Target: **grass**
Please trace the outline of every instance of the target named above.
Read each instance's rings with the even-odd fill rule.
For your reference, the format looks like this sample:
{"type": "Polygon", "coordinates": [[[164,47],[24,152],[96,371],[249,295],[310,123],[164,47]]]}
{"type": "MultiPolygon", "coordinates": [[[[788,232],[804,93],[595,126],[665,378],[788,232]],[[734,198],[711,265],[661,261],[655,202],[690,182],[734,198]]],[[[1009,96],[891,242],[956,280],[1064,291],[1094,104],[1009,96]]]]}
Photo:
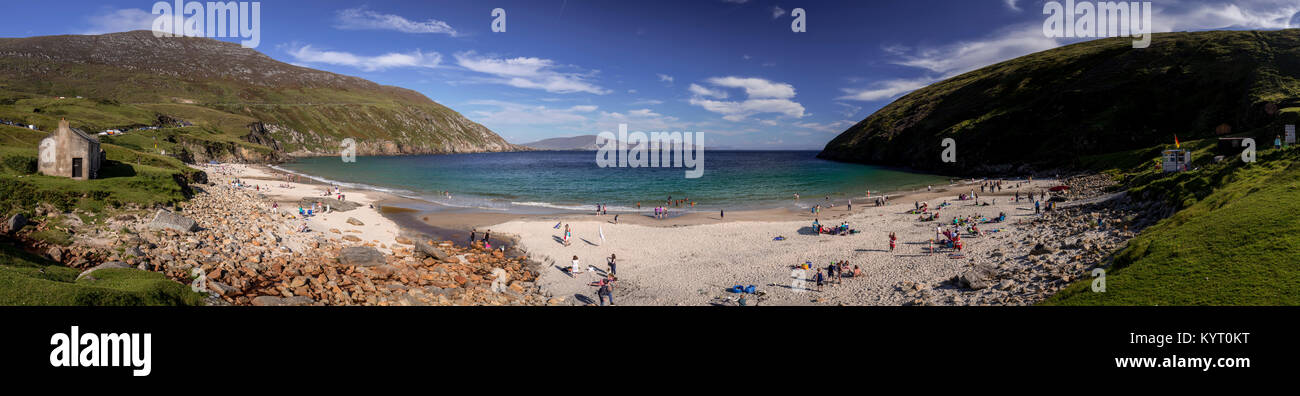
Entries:
{"type": "Polygon", "coordinates": [[[125,306],[148,305],[203,305],[203,295],[190,290],[188,286],[171,280],[158,273],[133,269],[112,269],[98,270],[93,274],[94,280],[88,278],[76,279],[80,272],[17,249],[5,243],[0,243],[0,305],[13,306],[33,305],[48,306],[104,305],[125,306]]]}
{"type": "Polygon", "coordinates": [[[1106,277],[1106,293],[1091,292],[1092,279],[1083,279],[1045,301],[1044,305],[1300,305],[1300,217],[1300,149],[1262,151],[1257,163],[1246,165],[1234,160],[1150,182],[1133,190],[1163,196],[1185,208],[1145,230],[1130,241],[1128,247],[1120,251],[1106,277]]]}

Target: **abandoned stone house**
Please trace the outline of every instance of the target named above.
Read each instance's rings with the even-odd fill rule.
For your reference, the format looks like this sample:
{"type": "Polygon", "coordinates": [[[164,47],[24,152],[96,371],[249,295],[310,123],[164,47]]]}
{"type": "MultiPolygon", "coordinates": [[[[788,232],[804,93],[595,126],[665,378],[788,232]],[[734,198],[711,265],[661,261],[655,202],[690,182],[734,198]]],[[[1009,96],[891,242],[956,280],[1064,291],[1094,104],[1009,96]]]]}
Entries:
{"type": "Polygon", "coordinates": [[[68,177],[81,180],[97,178],[105,153],[101,150],[99,140],[79,130],[71,128],[66,120],[61,120],[58,129],[40,142],[39,150],[38,171],[42,174],[54,176],[68,177]]]}

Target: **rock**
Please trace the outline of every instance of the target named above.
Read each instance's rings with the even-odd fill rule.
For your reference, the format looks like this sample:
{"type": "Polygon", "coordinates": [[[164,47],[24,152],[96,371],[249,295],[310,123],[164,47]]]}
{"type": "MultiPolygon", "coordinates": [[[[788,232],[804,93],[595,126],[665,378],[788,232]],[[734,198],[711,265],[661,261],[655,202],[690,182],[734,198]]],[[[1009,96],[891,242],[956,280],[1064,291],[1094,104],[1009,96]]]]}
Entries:
{"type": "Polygon", "coordinates": [[[114,217],[115,220],[122,221],[132,221],[136,220],[136,216],[132,214],[124,214],[114,217]]]}
{"type": "Polygon", "coordinates": [[[991,286],[991,283],[994,273],[993,269],[986,266],[978,266],[963,272],[952,280],[958,287],[976,290],[984,289],[991,286]]]}
{"type": "Polygon", "coordinates": [[[357,219],[352,217],[350,217],[345,221],[349,224],[357,226],[364,226],[364,223],[357,219]]]}
{"type": "Polygon", "coordinates": [[[413,243],[410,239],[403,236],[398,236],[394,239],[397,243],[401,244],[412,245],[413,243]]]}
{"type": "Polygon", "coordinates": [[[311,298],[304,296],[283,297],[263,296],[259,296],[252,299],[251,304],[255,306],[300,306],[311,305],[315,302],[311,298]]]}
{"type": "Polygon", "coordinates": [[[208,289],[222,296],[231,296],[239,292],[239,290],[233,287],[220,282],[208,280],[207,285],[208,289]]]}
{"type": "Polygon", "coordinates": [[[64,250],[61,248],[56,246],[48,249],[46,253],[51,259],[57,262],[62,262],[64,258],[64,250]]]}
{"type": "Polygon", "coordinates": [[[96,266],[86,270],[82,272],[78,275],[77,280],[79,280],[89,275],[95,271],[102,269],[118,268],[125,269],[134,268],[127,264],[120,262],[108,262],[96,266]]]}
{"type": "Polygon", "coordinates": [[[353,235],[347,235],[342,237],[342,239],[347,241],[354,242],[359,242],[363,241],[360,238],[353,235]]]}
{"type": "Polygon", "coordinates": [[[372,247],[347,247],[342,249],[338,256],[338,262],[340,265],[363,266],[380,266],[386,263],[384,255],[376,249],[372,247]]]}
{"type": "Polygon", "coordinates": [[[1035,245],[1035,247],[1030,251],[1029,255],[1034,255],[1049,254],[1055,252],[1055,250],[1041,243],[1035,245]]]}
{"type": "Polygon", "coordinates": [[[345,212],[355,209],[361,205],[350,201],[340,201],[334,198],[316,197],[305,197],[296,202],[301,206],[305,208],[311,206],[316,203],[320,203],[323,210],[325,205],[328,205],[332,211],[345,212]]]}
{"type": "Polygon", "coordinates": [[[446,261],[449,255],[441,249],[434,245],[432,240],[424,240],[421,242],[415,244],[416,250],[425,255],[433,258],[439,261],[446,261]]]}
{"type": "Polygon", "coordinates": [[[1009,290],[1014,287],[1015,283],[1015,282],[1009,279],[1005,280],[1004,280],[998,284],[996,288],[1000,290],[1009,290]]]}
{"type": "Polygon", "coordinates": [[[6,224],[6,230],[10,233],[16,233],[28,224],[28,220],[23,214],[19,213],[14,215],[9,218],[6,224]]]}
{"type": "Polygon", "coordinates": [[[186,217],[166,210],[160,209],[156,214],[154,218],[147,226],[151,229],[168,229],[183,233],[188,233],[198,230],[198,224],[193,220],[186,217]]]}

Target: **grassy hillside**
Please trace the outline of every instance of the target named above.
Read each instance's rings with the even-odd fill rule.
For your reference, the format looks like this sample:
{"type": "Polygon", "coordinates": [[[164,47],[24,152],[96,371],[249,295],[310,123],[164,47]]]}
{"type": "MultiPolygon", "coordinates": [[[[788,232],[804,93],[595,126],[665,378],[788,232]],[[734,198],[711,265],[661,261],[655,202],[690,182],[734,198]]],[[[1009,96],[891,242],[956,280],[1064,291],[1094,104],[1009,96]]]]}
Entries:
{"type": "Polygon", "coordinates": [[[1145,148],[1172,141],[1175,135],[1186,141],[1214,137],[1222,124],[1231,127],[1229,133],[1269,137],[1280,132],[1282,123],[1295,122],[1300,89],[1300,29],[1276,31],[1224,31],[1156,34],[1149,49],[1133,49],[1129,39],[1105,39],[1080,43],[1020,57],[950,78],[903,96],[852,127],[826,145],[821,158],[922,169],[952,174],[1016,173],[1052,167],[1081,167],[1081,157],[1145,148]],[[950,164],[940,161],[944,137],[957,141],[957,163],[950,164]]]}
{"type": "Polygon", "coordinates": [[[22,251],[0,240],[0,305],[12,306],[21,305],[63,306],[80,305],[201,305],[204,295],[190,291],[188,286],[168,279],[159,273],[130,269],[108,269],[95,271],[92,278],[75,279],[81,272],[22,251]]]}
{"type": "Polygon", "coordinates": [[[1246,165],[1232,158],[1220,164],[1208,164],[1196,171],[1157,177],[1141,172],[1126,174],[1134,195],[1163,199],[1184,209],[1140,233],[1119,253],[1107,275],[1106,293],[1091,292],[1091,279],[1084,279],[1047,300],[1047,305],[1300,305],[1300,223],[1300,149],[1286,150],[1261,151],[1257,163],[1246,165]]]}
{"type": "Polygon", "coordinates": [[[150,32],[138,31],[94,36],[49,36],[0,40],[0,119],[33,124],[50,131],[62,117],[69,119],[75,127],[91,131],[147,126],[167,126],[159,120],[184,120],[197,126],[172,131],[172,140],[184,148],[183,160],[272,161],[282,159],[269,153],[275,149],[300,155],[325,155],[337,153],[342,139],[355,138],[359,155],[500,151],[515,149],[490,130],[416,92],[360,79],[286,64],[235,44],[200,38],[155,38],[150,32]],[[264,124],[269,140],[250,138],[255,123],[264,124]]]}

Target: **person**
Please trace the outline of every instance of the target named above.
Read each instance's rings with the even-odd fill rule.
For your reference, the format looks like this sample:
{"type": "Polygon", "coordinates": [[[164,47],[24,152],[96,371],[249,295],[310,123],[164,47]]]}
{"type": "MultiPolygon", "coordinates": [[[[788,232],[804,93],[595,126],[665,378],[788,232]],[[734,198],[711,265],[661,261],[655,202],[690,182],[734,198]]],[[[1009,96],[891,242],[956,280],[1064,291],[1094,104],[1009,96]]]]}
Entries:
{"type": "Polygon", "coordinates": [[[835,277],[836,271],[837,266],[835,262],[832,262],[832,263],[828,265],[826,275],[829,281],[833,282],[835,277]]]}
{"type": "Polygon", "coordinates": [[[476,237],[476,228],[474,228],[469,235],[468,242],[471,245],[473,245],[475,241],[476,237]]]}
{"type": "Polygon", "coordinates": [[[819,268],[816,273],[815,278],[818,293],[819,292],[823,291],[824,276],[821,269],[819,268]]]}
{"type": "Polygon", "coordinates": [[[725,210],[720,210],[720,219],[723,218],[725,218],[725,210]]]}
{"type": "Polygon", "coordinates": [[[895,233],[891,231],[889,235],[889,249],[891,253],[895,250],[896,240],[897,239],[895,233]]]}
{"type": "Polygon", "coordinates": [[[278,202],[273,202],[272,209],[273,214],[278,214],[278,202]]]}
{"type": "Polygon", "coordinates": [[[1035,215],[1040,214],[1040,201],[1035,201],[1034,203],[1035,211],[1035,215]]]}
{"type": "Polygon", "coordinates": [[[618,222],[618,214],[616,214],[613,219],[614,224],[617,224],[618,222]]]}
{"type": "Polygon", "coordinates": [[[612,288],[616,278],[611,274],[606,277],[601,279],[598,284],[597,294],[600,301],[600,305],[604,306],[607,298],[611,306],[615,305],[613,299],[612,288]]]}
{"type": "Polygon", "coordinates": [[[582,273],[580,269],[580,263],[578,258],[579,257],[575,255],[572,259],[572,263],[570,271],[573,274],[578,274],[582,273]]]}
{"type": "Polygon", "coordinates": [[[609,273],[611,276],[616,274],[616,254],[611,254],[611,255],[607,260],[609,268],[609,273]]]}
{"type": "MultiPolygon", "coordinates": [[[[565,229],[563,237],[563,241],[565,246],[570,246],[571,232],[570,228],[568,224],[565,224],[565,229]]],[[[576,260],[576,255],[575,258],[576,260]]]]}
{"type": "Polygon", "coordinates": [[[851,199],[849,199],[847,204],[847,208],[846,210],[850,212],[852,211],[852,203],[851,199]]]}
{"type": "Polygon", "coordinates": [[[853,270],[853,277],[858,279],[861,275],[861,270],[858,265],[854,265],[853,270]]]}

